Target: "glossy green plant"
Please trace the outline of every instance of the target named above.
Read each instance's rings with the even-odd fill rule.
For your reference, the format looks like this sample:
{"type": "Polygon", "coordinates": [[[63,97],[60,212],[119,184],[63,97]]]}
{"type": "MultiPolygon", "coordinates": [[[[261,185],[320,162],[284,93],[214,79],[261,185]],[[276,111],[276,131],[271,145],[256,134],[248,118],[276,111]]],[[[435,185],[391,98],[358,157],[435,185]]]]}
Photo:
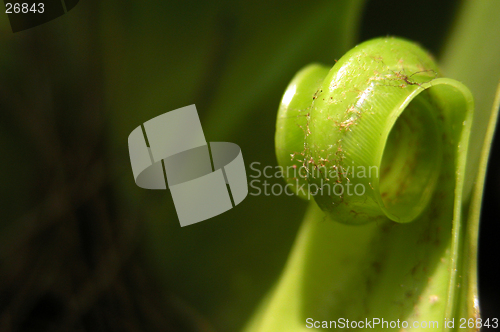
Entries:
{"type": "MultiPolygon", "coordinates": [[[[165,111],[195,102],[201,112],[205,135],[213,140],[238,142],[243,149],[246,162],[259,161],[264,165],[275,165],[273,130],[276,109],[284,89],[297,70],[311,62],[332,64],[359,41],[359,33],[364,11],[366,17],[378,15],[364,10],[365,1],[273,2],[261,0],[252,2],[252,7],[240,2],[213,1],[197,3],[195,7],[189,2],[161,2],[152,7],[112,0],[101,4],[102,45],[107,79],[105,93],[111,122],[110,145],[113,152],[113,169],[125,216],[140,216],[146,239],[141,247],[148,265],[159,281],[161,291],[172,292],[185,300],[222,331],[238,331],[270,286],[278,278],[304,213],[306,203],[286,197],[250,197],[239,208],[218,217],[219,221],[202,223],[192,228],[179,228],[173,204],[165,204],[165,194],[137,190],[130,178],[125,140],[128,134],[135,126],[165,111]],[[286,15],[275,16],[286,8],[286,15]],[[116,5],[123,9],[117,14],[116,5]]],[[[500,45],[498,41],[500,1],[464,1],[447,38],[438,40],[444,49],[436,55],[445,76],[461,80],[473,92],[476,108],[470,147],[478,151],[469,152],[467,165],[477,164],[493,102],[494,90],[500,76],[500,45]]],[[[466,173],[465,185],[469,196],[477,175],[477,166],[466,173]]],[[[428,35],[417,40],[424,45],[431,45],[436,36],[428,35]]],[[[418,30],[430,21],[423,18],[416,24],[404,24],[418,30]]],[[[406,34],[395,24],[389,33],[406,34]]],[[[414,18],[414,14],[395,11],[397,16],[414,18]]],[[[338,243],[344,252],[352,250],[348,243],[338,243]]],[[[478,243],[471,234],[471,243],[478,243]]]]}
{"type": "Polygon", "coordinates": [[[276,151],[279,163],[283,168],[302,171],[288,172],[287,180],[300,196],[314,197],[285,271],[275,289],[248,326],[246,331],[307,331],[306,320],[330,321],[342,318],[359,321],[376,318],[392,321],[437,321],[441,330],[446,330],[445,321],[478,318],[477,293],[474,283],[467,277],[476,275],[476,255],[470,253],[471,242],[466,234],[477,232],[477,221],[468,226],[464,197],[464,183],[467,154],[474,104],[471,92],[460,82],[442,77],[433,59],[417,45],[401,39],[385,38],[369,41],[357,46],[341,58],[332,69],[318,65],[310,65],[299,72],[288,86],[278,112],[276,136],[276,151]]]}

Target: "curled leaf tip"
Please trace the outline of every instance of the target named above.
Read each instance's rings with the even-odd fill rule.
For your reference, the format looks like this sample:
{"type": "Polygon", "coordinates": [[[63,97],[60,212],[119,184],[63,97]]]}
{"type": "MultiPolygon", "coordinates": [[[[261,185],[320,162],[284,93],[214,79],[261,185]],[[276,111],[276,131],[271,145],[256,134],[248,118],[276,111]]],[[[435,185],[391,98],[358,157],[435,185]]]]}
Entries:
{"type": "Polygon", "coordinates": [[[278,112],[276,136],[276,151],[279,163],[284,169],[285,178],[302,198],[314,198],[319,207],[336,221],[351,224],[359,224],[390,219],[402,223],[412,222],[426,209],[445,170],[442,166],[444,158],[455,158],[457,151],[450,147],[457,146],[461,133],[468,136],[468,130],[454,134],[457,126],[470,127],[473,104],[469,90],[457,81],[441,77],[439,69],[431,56],[417,44],[398,38],[379,38],[362,43],[347,53],[331,68],[316,64],[305,67],[294,77],[285,92],[278,112]]]}

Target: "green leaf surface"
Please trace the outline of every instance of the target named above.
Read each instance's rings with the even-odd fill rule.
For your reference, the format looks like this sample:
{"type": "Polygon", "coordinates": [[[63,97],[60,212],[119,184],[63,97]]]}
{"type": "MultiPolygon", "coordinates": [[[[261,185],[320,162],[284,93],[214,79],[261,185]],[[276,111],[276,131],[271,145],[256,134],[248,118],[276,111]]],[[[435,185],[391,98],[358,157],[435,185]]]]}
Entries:
{"type": "Polygon", "coordinates": [[[449,37],[445,48],[440,57],[440,62],[445,75],[460,81],[466,85],[472,92],[475,100],[476,108],[475,116],[471,131],[471,139],[468,153],[465,186],[465,196],[469,197],[475,182],[483,146],[493,110],[492,106],[495,99],[496,89],[500,79],[500,67],[498,63],[500,56],[500,45],[497,41],[500,35],[500,22],[498,18],[500,11],[500,1],[463,1],[462,7],[455,23],[455,27],[449,37]]]}
{"type": "MultiPolygon", "coordinates": [[[[318,190],[314,198],[319,207],[312,203],[284,272],[276,288],[260,309],[245,331],[307,331],[306,319],[325,321],[344,319],[360,321],[379,317],[389,321],[407,321],[412,327],[414,322],[437,321],[441,331],[447,330],[444,321],[462,318],[465,311],[474,320],[477,316],[477,291],[475,287],[476,255],[475,247],[477,231],[478,209],[482,187],[476,188],[474,211],[467,220],[468,202],[463,199],[465,169],[473,106],[471,93],[459,82],[438,77],[438,70],[428,56],[416,46],[398,39],[379,39],[361,44],[349,52],[329,71],[322,83],[318,84],[318,68],[314,65],[299,72],[286,91],[278,115],[276,139],[278,159],[286,166],[302,167],[308,170],[307,182],[321,188],[330,181],[336,185],[370,185],[365,195],[337,195],[318,190]],[[351,172],[333,178],[325,169],[344,169],[352,163],[366,167],[373,165],[380,167],[380,175],[357,178],[351,172]],[[289,134],[295,139],[282,139],[289,134]]],[[[489,149],[488,140],[481,161],[483,175],[489,149]]],[[[491,139],[495,118],[493,114],[487,135],[491,139]]]]}

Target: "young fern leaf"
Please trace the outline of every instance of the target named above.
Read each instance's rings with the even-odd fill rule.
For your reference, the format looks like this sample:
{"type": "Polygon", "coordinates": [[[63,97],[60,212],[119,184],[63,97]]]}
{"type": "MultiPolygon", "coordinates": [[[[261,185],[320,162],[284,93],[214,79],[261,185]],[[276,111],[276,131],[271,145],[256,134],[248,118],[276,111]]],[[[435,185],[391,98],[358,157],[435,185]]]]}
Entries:
{"type": "MultiPolygon", "coordinates": [[[[311,322],[326,321],[329,328],[334,328],[331,322],[362,321],[399,321],[399,329],[411,327],[413,332],[428,329],[430,323],[439,331],[451,330],[451,320],[457,329],[461,319],[478,318],[477,301],[468,301],[461,296],[461,286],[465,281],[467,269],[475,272],[475,257],[465,257],[467,211],[464,207],[463,196],[465,164],[473,112],[473,99],[469,90],[459,82],[443,77],[431,56],[414,43],[396,38],[379,38],[360,44],[342,57],[332,69],[313,64],[300,71],[287,88],[278,112],[276,139],[276,153],[290,187],[302,198],[314,198],[284,271],[277,285],[244,331],[250,332],[310,330],[311,322]],[[460,317],[466,311],[471,317],[460,317]]],[[[466,297],[476,299],[475,287],[466,297]]]]}

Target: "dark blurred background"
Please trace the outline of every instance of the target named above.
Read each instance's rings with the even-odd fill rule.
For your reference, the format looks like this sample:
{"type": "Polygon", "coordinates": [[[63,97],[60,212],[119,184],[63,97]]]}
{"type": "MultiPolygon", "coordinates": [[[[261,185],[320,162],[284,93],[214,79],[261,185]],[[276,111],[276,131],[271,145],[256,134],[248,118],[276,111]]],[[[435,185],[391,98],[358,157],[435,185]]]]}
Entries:
{"type": "MultiPolygon", "coordinates": [[[[358,42],[377,36],[396,35],[417,41],[442,60],[450,57],[448,38],[459,28],[461,5],[459,1],[322,1],[311,3],[295,1],[163,1],[152,4],[111,0],[101,3],[83,0],[70,12],[46,24],[13,34],[5,14],[0,12],[0,154],[4,157],[0,169],[2,175],[0,239],[0,331],[238,331],[280,274],[307,205],[295,197],[249,196],[238,208],[194,226],[180,229],[169,192],[142,190],[134,185],[128,157],[127,136],[136,126],[157,115],[195,102],[208,141],[231,141],[241,146],[246,164],[276,165],[274,154],[274,130],[277,107],[286,84],[301,67],[312,62],[332,63],[358,42]]],[[[495,208],[500,205],[500,136],[497,132],[490,159],[480,230],[479,284],[483,318],[500,316],[500,288],[498,284],[499,226],[495,208]]],[[[491,76],[478,90],[488,95],[477,106],[485,115],[494,101],[491,92],[500,77],[499,53],[479,64],[484,76],[491,76]]],[[[490,39],[492,45],[500,44],[500,28],[490,39]]]]}

